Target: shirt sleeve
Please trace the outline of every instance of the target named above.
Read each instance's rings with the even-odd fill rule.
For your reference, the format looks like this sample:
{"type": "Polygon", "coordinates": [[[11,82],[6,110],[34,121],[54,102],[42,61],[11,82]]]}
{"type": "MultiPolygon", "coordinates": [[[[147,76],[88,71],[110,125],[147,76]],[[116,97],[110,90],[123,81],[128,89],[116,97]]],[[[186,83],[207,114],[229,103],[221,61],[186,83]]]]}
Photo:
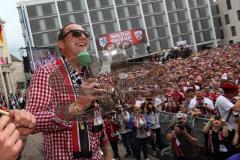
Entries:
{"type": "Polygon", "coordinates": [[[53,105],[52,102],[52,96],[53,92],[50,81],[50,75],[47,71],[42,68],[41,68],[36,71],[36,72],[33,77],[28,91],[27,98],[26,110],[33,113],[36,117],[37,122],[36,127],[33,133],[42,132],[47,132],[57,130],[61,130],[66,129],[66,128],[69,124],[66,122],[57,118],[55,112],[50,110],[50,106],[53,105]]]}
{"type": "Polygon", "coordinates": [[[223,98],[219,99],[221,98],[217,99],[216,104],[216,106],[222,110],[228,111],[234,107],[234,106],[235,105],[228,100],[223,98]]]}
{"type": "Polygon", "coordinates": [[[212,100],[210,99],[206,99],[204,100],[206,104],[207,102],[207,106],[211,109],[214,109],[214,104],[212,100]]]}
{"type": "Polygon", "coordinates": [[[126,121],[129,121],[130,120],[130,116],[129,112],[125,111],[125,115],[126,114],[124,117],[126,121]]]}
{"type": "Polygon", "coordinates": [[[192,101],[191,99],[188,107],[189,109],[193,109],[194,108],[196,104],[196,100],[194,99],[192,99],[192,101]]]}
{"type": "Polygon", "coordinates": [[[147,124],[147,128],[152,128],[153,124],[152,123],[152,116],[147,114],[145,117],[146,119],[147,124]]]}

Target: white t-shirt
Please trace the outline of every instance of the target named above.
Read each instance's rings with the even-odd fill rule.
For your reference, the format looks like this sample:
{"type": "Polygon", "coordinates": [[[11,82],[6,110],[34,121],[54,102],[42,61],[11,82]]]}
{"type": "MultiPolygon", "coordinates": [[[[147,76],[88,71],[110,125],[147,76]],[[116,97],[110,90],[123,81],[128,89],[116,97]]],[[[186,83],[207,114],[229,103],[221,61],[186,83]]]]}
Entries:
{"type": "Polygon", "coordinates": [[[141,107],[141,105],[146,101],[142,100],[136,100],[135,103],[136,108],[137,107],[141,107]]]}
{"type": "MultiPolygon", "coordinates": [[[[207,105],[210,109],[214,109],[214,104],[212,100],[208,98],[204,97],[203,102],[203,104],[207,104],[207,105]]],[[[196,107],[197,103],[196,96],[195,97],[191,99],[189,105],[188,104],[189,109],[194,109],[192,108],[196,107]]]]}
{"type": "Polygon", "coordinates": [[[162,104],[162,101],[160,97],[155,97],[154,100],[154,106],[158,106],[158,105],[162,104]]]}
{"type": "Polygon", "coordinates": [[[119,131],[119,133],[123,134],[128,132],[132,130],[125,127],[127,127],[126,124],[127,126],[126,121],[127,123],[130,119],[130,114],[126,111],[123,112],[125,113],[121,113],[117,116],[117,120],[119,123],[119,128],[120,126],[119,131]]]}
{"type": "Polygon", "coordinates": [[[152,129],[156,129],[160,127],[159,119],[160,115],[160,113],[158,112],[154,113],[154,112],[149,113],[151,114],[147,114],[147,119],[151,122],[152,126],[151,127],[152,129]]]}
{"type": "Polygon", "coordinates": [[[225,97],[224,96],[220,96],[216,99],[216,103],[215,104],[221,117],[225,119],[223,120],[226,120],[228,125],[227,125],[229,130],[233,130],[234,118],[235,120],[234,115],[235,115],[239,114],[236,112],[232,112],[232,113],[229,118],[227,121],[227,119],[231,111],[231,110],[234,106],[234,104],[229,100],[225,97]]]}

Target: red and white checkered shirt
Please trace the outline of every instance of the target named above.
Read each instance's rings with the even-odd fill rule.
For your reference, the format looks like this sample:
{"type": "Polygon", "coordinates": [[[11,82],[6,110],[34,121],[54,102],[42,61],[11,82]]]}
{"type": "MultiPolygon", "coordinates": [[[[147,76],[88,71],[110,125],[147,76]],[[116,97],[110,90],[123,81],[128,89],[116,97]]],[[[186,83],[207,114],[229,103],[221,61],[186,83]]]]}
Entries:
{"type": "MultiPolygon", "coordinates": [[[[72,129],[71,123],[67,122],[63,123],[57,116],[56,112],[57,108],[67,104],[71,104],[67,88],[64,84],[65,79],[59,70],[57,65],[51,63],[40,67],[33,76],[28,92],[27,99],[27,104],[26,109],[31,112],[35,115],[37,120],[37,124],[35,129],[33,133],[42,132],[44,137],[44,156],[43,154],[45,160],[73,160],[73,150],[72,129]]],[[[88,160],[100,160],[104,158],[100,153],[100,145],[107,145],[108,141],[105,135],[105,128],[98,133],[94,133],[89,130],[89,138],[91,150],[93,154],[92,158],[88,160]],[[100,136],[103,139],[100,143],[100,136]]],[[[88,128],[91,128],[93,124],[92,122],[88,122],[88,128]]]]}

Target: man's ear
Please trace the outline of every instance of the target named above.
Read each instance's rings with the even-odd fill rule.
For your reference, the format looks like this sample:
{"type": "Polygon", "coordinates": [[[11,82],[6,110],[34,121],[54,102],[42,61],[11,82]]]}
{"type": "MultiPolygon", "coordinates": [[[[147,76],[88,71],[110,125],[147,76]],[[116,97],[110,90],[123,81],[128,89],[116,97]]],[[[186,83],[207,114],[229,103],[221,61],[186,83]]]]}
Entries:
{"type": "Polygon", "coordinates": [[[59,40],[58,43],[59,49],[64,49],[64,41],[63,40],[59,40]]]}

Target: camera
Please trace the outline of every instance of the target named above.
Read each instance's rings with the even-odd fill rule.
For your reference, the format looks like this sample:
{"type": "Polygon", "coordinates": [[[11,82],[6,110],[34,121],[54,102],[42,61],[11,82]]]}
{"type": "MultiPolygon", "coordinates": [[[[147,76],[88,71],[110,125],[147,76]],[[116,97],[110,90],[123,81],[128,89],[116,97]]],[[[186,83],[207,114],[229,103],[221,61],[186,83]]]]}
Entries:
{"type": "Polygon", "coordinates": [[[185,125],[181,124],[183,123],[181,122],[178,123],[178,128],[180,128],[180,130],[184,130],[185,129],[185,125]]]}
{"type": "Polygon", "coordinates": [[[203,108],[202,105],[197,105],[196,108],[198,109],[202,109],[203,108]]]}

